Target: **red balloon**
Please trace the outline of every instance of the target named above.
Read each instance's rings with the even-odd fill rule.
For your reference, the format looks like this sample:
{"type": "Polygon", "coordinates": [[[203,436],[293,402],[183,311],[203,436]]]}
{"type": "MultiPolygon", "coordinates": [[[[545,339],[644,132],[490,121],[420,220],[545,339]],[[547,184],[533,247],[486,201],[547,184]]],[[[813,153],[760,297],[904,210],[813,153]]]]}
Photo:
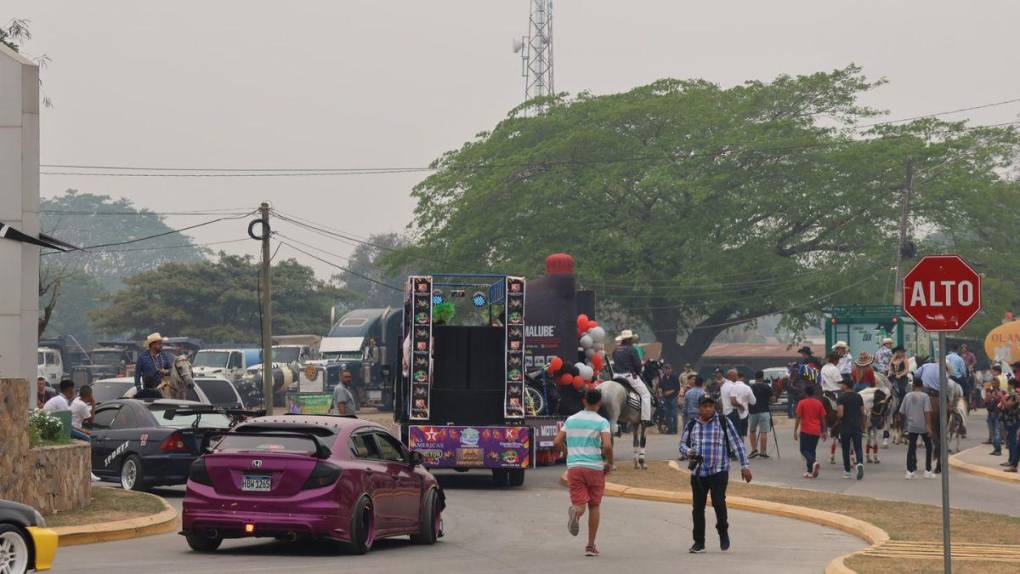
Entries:
{"type": "Polygon", "coordinates": [[[559,356],[553,357],[548,366],[548,373],[553,374],[557,372],[563,367],[563,361],[559,356]]]}
{"type": "Polygon", "coordinates": [[[584,387],[584,381],[579,377],[574,377],[573,383],[573,387],[577,390],[582,390],[584,387]]]}
{"type": "Polygon", "coordinates": [[[591,331],[589,330],[593,329],[598,326],[598,325],[597,321],[591,320],[589,322],[588,320],[586,327],[586,331],[591,331]]]}
{"type": "Polygon", "coordinates": [[[598,374],[603,370],[604,364],[604,360],[602,354],[594,354],[591,359],[595,373],[598,374]]]}
{"type": "Polygon", "coordinates": [[[563,373],[565,374],[561,375],[558,381],[561,385],[565,386],[569,386],[573,385],[574,381],[574,376],[568,373],[563,373]]]}
{"type": "Polygon", "coordinates": [[[580,314],[577,318],[577,322],[576,322],[578,329],[582,331],[586,330],[586,327],[589,320],[588,316],[585,314],[580,314]]]}

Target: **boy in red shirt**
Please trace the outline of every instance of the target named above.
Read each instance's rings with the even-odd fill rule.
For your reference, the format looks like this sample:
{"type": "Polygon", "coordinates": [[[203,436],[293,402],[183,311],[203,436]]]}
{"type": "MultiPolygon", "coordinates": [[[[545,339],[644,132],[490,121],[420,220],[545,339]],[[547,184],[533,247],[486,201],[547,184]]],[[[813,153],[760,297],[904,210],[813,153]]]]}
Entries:
{"type": "Polygon", "coordinates": [[[820,438],[824,441],[826,437],[825,428],[825,409],[821,402],[814,396],[816,391],[814,386],[809,385],[804,388],[805,397],[796,405],[796,419],[794,431],[794,438],[800,442],[800,451],[806,462],[807,472],[802,476],[807,479],[817,478],[821,466],[816,460],[816,449],[820,438]]]}

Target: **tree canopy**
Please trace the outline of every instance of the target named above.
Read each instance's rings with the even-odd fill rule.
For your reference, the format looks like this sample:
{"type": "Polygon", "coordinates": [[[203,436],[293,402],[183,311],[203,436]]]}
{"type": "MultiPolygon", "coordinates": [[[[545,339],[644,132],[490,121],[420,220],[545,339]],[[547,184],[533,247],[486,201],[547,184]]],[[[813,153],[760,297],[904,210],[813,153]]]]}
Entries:
{"type": "Polygon", "coordinates": [[[434,267],[468,272],[502,271],[537,275],[545,255],[558,250],[575,255],[580,282],[652,330],[670,360],[694,362],[723,329],[781,313],[784,327],[795,332],[817,322],[820,310],[829,303],[892,303],[901,195],[908,160],[914,171],[910,229],[917,255],[950,249],[966,256],[990,279],[984,306],[995,319],[1018,302],[1016,291],[1000,288],[1020,277],[1017,262],[1005,260],[1018,241],[1002,217],[1016,213],[1020,204],[1017,186],[1002,175],[1016,157],[1020,140],[1012,126],[978,127],[931,118],[876,124],[879,111],[860,104],[860,96],[882,84],[868,80],[859,68],[850,66],[830,72],[750,82],[727,89],[706,81],[666,79],[619,94],[559,96],[522,106],[493,128],[434,161],[435,172],[415,187],[414,244],[389,260],[394,263],[418,258],[434,267]]]}
{"type": "MultiPolygon", "coordinates": [[[[108,307],[92,312],[92,320],[106,332],[141,338],[154,330],[168,336],[186,336],[200,338],[207,342],[255,343],[260,340],[260,315],[258,300],[258,280],[260,265],[249,256],[243,257],[220,253],[217,261],[179,262],[165,263],[154,269],[125,278],[126,287],[112,296],[108,307]]],[[[329,329],[330,309],[336,299],[346,294],[342,289],[315,278],[313,270],[291,258],[274,263],[272,273],[273,334],[323,334],[329,329]]]]}

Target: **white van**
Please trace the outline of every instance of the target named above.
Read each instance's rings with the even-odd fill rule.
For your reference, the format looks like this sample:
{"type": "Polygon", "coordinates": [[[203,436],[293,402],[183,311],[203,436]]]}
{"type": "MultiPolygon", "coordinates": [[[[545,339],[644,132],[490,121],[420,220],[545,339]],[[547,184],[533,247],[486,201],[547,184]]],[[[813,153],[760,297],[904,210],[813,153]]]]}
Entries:
{"type": "Polygon", "coordinates": [[[61,355],[59,351],[55,349],[47,347],[39,347],[37,351],[37,376],[45,378],[55,388],[63,377],[64,372],[61,355]]]}

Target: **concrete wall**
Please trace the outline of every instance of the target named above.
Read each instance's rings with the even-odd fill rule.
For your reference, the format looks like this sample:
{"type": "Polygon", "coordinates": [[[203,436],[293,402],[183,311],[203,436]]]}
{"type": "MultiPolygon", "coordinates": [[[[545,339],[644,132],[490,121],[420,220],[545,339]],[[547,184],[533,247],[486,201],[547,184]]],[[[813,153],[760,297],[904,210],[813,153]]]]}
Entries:
{"type": "Polygon", "coordinates": [[[91,495],[91,450],[87,443],[73,440],[71,444],[30,449],[27,429],[28,411],[25,407],[29,390],[25,380],[0,379],[0,469],[0,499],[14,500],[32,506],[44,514],[83,508],[89,504],[91,495]]]}
{"type": "MultiPolygon", "coordinates": [[[[0,43],[0,221],[32,236],[37,236],[40,230],[39,209],[39,105],[38,66],[0,43]]],[[[37,345],[39,248],[23,243],[0,239],[0,377],[16,378],[34,382],[37,373],[36,360],[37,345]]],[[[31,405],[35,402],[28,396],[26,404],[31,405]]]]}

